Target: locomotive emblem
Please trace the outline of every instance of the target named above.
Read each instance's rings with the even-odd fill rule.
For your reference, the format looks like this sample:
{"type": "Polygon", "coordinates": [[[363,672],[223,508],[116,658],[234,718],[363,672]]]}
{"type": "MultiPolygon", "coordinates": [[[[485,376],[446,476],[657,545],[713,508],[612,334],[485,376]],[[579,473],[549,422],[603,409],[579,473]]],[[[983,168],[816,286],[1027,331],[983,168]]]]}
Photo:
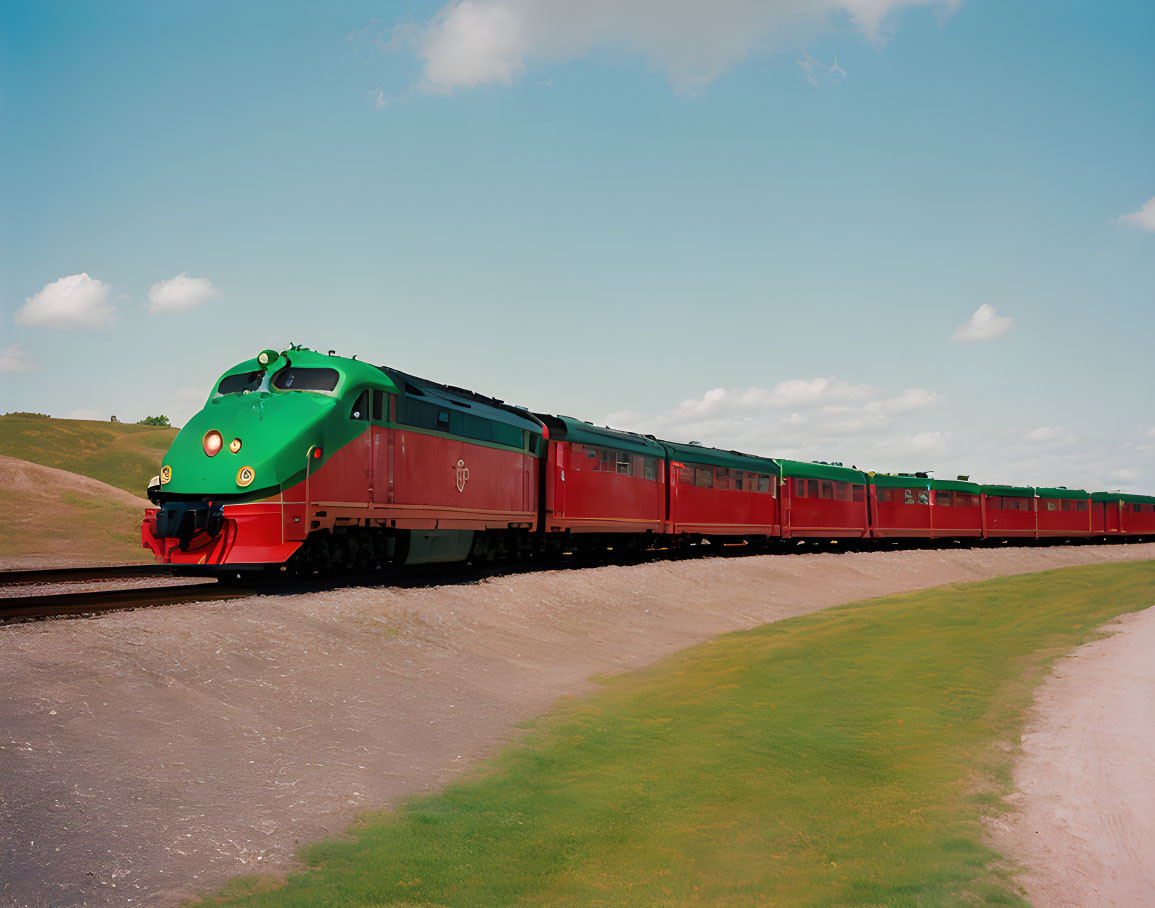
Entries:
{"type": "Polygon", "coordinates": [[[456,485],[459,492],[463,492],[467,480],[469,479],[470,471],[465,465],[463,460],[459,460],[456,465],[451,468],[455,470],[456,478],[456,485]]]}

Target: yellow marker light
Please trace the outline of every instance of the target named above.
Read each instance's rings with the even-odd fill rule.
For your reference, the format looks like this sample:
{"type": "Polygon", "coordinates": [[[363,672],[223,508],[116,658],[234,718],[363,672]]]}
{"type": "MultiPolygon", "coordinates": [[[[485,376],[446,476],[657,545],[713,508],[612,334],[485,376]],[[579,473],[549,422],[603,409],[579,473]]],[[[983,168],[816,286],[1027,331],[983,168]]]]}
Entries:
{"type": "Polygon", "coordinates": [[[236,484],[242,488],[251,485],[255,478],[255,472],[252,467],[247,465],[240,468],[237,473],[236,480],[236,484]]]}
{"type": "Polygon", "coordinates": [[[221,449],[223,445],[223,440],[221,434],[215,430],[211,430],[204,435],[202,442],[202,446],[204,451],[207,456],[212,457],[216,455],[221,449]]]}
{"type": "Polygon", "coordinates": [[[166,484],[171,480],[172,474],[172,469],[170,465],[165,465],[161,468],[159,476],[161,484],[166,484]]]}
{"type": "Polygon", "coordinates": [[[234,454],[239,453],[240,449],[241,451],[242,444],[241,440],[238,438],[234,438],[229,445],[229,450],[234,454]]]}

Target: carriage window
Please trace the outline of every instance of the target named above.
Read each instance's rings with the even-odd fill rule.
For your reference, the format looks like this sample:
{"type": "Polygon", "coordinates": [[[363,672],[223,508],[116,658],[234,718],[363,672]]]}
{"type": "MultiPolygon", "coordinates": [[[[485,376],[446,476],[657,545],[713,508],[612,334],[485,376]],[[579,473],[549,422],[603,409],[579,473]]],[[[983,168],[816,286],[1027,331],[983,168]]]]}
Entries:
{"type": "Polygon", "coordinates": [[[646,480],[656,481],[657,477],[657,462],[655,458],[643,457],[643,478],[646,480]]]}
{"type": "Polygon", "coordinates": [[[735,471],[733,479],[734,489],[739,491],[743,490],[743,473],[740,471],[735,471]]]}
{"type": "Polygon", "coordinates": [[[795,497],[806,497],[806,481],[802,479],[795,479],[795,497]]]}
{"type": "Polygon", "coordinates": [[[730,473],[729,469],[723,468],[716,468],[715,488],[722,490],[729,490],[730,486],[730,473]]]}
{"type": "Polygon", "coordinates": [[[807,497],[815,498],[819,498],[819,484],[817,480],[807,480],[807,497]]]}
{"type": "Polygon", "coordinates": [[[876,501],[879,503],[884,503],[888,501],[889,495],[889,490],[884,488],[876,488],[876,501]]]}
{"type": "Polygon", "coordinates": [[[693,472],[692,468],[683,465],[678,468],[678,483],[684,485],[693,485],[693,472]]]}
{"type": "Polygon", "coordinates": [[[919,492],[917,497],[919,505],[929,505],[929,492],[924,490],[919,492]]]}
{"type": "Polygon", "coordinates": [[[616,461],[616,472],[620,475],[631,476],[633,475],[631,460],[628,453],[618,451],[614,452],[616,461]]]}
{"type": "Polygon", "coordinates": [[[861,503],[865,501],[865,486],[858,484],[852,484],[851,489],[851,500],[854,502],[861,503]]]}
{"type": "Polygon", "coordinates": [[[914,490],[910,489],[904,489],[904,504],[915,504],[915,499],[914,490]]]}
{"type": "Polygon", "coordinates": [[[384,409],[384,391],[376,389],[372,391],[372,418],[376,421],[382,421],[384,409]]]}
{"type": "Polygon", "coordinates": [[[1087,511],[1087,500],[1077,500],[1076,503],[1076,511],[1087,511]]]}
{"type": "Polygon", "coordinates": [[[1061,509],[1064,511],[1069,511],[1073,510],[1073,501],[1069,499],[1064,499],[1062,502],[1061,509]]]}
{"type": "Polygon", "coordinates": [[[834,493],[833,483],[825,481],[820,484],[820,497],[826,499],[833,499],[834,493]]]}
{"type": "Polygon", "coordinates": [[[713,468],[707,468],[699,467],[694,469],[694,486],[704,488],[713,488],[714,480],[713,468]]]}
{"type": "Polygon", "coordinates": [[[942,490],[934,492],[934,502],[936,506],[949,507],[953,505],[953,493],[949,491],[940,491],[942,490]]]}
{"type": "Polygon", "coordinates": [[[351,409],[349,418],[352,420],[368,420],[369,416],[369,391],[366,389],[358,396],[351,409]]]}
{"type": "Polygon", "coordinates": [[[757,475],[757,491],[761,493],[771,492],[771,476],[757,475]]]}

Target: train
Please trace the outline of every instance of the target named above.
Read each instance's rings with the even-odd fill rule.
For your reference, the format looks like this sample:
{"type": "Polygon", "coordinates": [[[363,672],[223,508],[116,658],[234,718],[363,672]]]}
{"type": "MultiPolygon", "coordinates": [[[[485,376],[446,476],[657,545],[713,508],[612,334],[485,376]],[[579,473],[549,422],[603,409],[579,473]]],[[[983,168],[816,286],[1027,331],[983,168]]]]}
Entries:
{"type": "Polygon", "coordinates": [[[393,368],[294,345],[282,351],[267,349],[221,374],[204,405],[177,434],[147,492],[151,505],[142,522],[142,543],[158,560],[195,573],[317,573],[434,563],[684,549],[709,545],[747,546],[753,551],[818,543],[848,547],[1155,538],[1155,497],[1114,491],[980,484],[966,478],[936,479],[924,472],[877,473],[843,465],[759,456],[603,427],[572,417],[535,412],[472,391],[413,376],[393,368]]]}

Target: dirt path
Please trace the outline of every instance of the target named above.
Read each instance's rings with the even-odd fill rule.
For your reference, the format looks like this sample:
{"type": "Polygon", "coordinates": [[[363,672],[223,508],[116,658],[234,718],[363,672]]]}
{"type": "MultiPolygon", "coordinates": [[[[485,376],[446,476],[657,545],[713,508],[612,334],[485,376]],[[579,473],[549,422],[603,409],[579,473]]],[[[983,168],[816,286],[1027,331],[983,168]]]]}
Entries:
{"type": "Polygon", "coordinates": [[[1117,620],[1107,627],[1113,636],[1085,645],[1060,662],[1038,690],[1023,741],[1023,753],[1014,770],[1017,812],[992,826],[996,846],[1028,868],[1019,879],[1032,903],[1038,906],[1082,905],[1155,906],[1155,607],[1117,620]]]}
{"type": "Polygon", "coordinates": [[[515,735],[518,722],[545,711],[558,696],[586,693],[591,675],[633,669],[722,632],[746,628],[858,599],[943,584],[1083,563],[1155,559],[1155,545],[778,556],[705,560],[522,575],[474,585],[405,590],[355,589],[303,596],[273,596],[114,614],[95,620],[50,621],[0,629],[0,905],[169,904],[239,873],[282,869],[298,843],[343,830],[358,811],[440,786],[515,735]]]}

